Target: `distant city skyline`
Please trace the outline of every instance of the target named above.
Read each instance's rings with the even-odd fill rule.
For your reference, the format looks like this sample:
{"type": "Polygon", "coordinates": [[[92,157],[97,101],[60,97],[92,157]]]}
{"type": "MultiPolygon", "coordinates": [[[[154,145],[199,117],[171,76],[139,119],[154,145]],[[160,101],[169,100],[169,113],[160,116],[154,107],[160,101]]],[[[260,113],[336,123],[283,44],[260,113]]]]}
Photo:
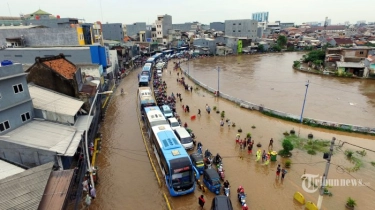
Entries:
{"type": "Polygon", "coordinates": [[[302,2],[297,0],[291,0],[279,1],[275,0],[261,1],[253,1],[233,0],[229,2],[221,0],[210,0],[202,1],[194,0],[178,3],[172,0],[160,0],[156,1],[146,0],[141,1],[127,0],[126,3],[119,0],[69,0],[61,1],[39,0],[30,1],[26,0],[8,0],[6,5],[0,6],[0,16],[20,16],[20,14],[29,14],[41,9],[54,15],[59,15],[63,18],[68,17],[73,18],[84,19],[88,23],[97,21],[115,23],[131,24],[137,22],[146,22],[148,25],[154,23],[158,15],[162,15],[167,14],[172,16],[173,23],[181,23],[197,21],[204,24],[208,24],[211,22],[224,22],[225,20],[244,19],[251,19],[253,13],[264,12],[269,12],[269,22],[279,21],[284,22],[293,22],[296,24],[300,24],[304,22],[322,22],[327,17],[332,20],[331,24],[343,24],[348,21],[352,24],[356,24],[359,21],[375,22],[371,7],[365,5],[371,5],[372,1],[368,0],[363,0],[359,2],[354,0],[342,0],[338,3],[334,1],[318,0],[306,0],[302,2]]]}

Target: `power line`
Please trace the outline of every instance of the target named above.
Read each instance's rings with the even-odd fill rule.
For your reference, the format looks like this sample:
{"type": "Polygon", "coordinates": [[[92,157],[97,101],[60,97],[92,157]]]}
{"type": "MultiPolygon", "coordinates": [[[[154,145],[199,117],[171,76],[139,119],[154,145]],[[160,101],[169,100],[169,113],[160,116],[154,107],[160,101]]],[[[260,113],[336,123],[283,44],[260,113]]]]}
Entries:
{"type": "Polygon", "coordinates": [[[375,150],[374,150],[367,148],[357,145],[344,141],[341,141],[340,139],[339,144],[339,145],[337,146],[341,147],[345,144],[348,144],[353,146],[356,147],[363,149],[368,151],[373,152],[375,153],[375,150]],[[340,145],[341,142],[343,144],[340,145]]]}

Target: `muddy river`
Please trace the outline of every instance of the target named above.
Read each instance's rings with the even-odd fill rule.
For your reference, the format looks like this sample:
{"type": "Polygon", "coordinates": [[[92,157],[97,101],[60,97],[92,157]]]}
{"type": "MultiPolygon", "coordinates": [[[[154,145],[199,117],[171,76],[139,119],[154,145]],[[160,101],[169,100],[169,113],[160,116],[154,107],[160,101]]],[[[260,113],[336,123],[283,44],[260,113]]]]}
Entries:
{"type": "MultiPolygon", "coordinates": [[[[292,164],[283,182],[275,179],[275,170],[277,165],[286,161],[278,156],[276,162],[272,162],[267,166],[255,161],[255,155],[248,155],[245,150],[240,150],[234,139],[238,129],[243,128],[242,136],[251,131],[254,140],[263,144],[265,150],[270,138],[275,139],[274,148],[277,152],[281,147],[282,133],[294,128],[300,136],[306,137],[310,133],[314,133],[314,138],[330,140],[333,136],[337,138],[336,142],[345,141],[367,148],[375,148],[374,137],[312,128],[267,117],[255,111],[244,110],[231,103],[214,97],[201,89],[186,93],[181,85],[176,82],[176,72],[165,72],[163,78],[168,85],[168,93],[182,93],[183,103],[178,102],[177,111],[181,116],[182,122],[186,122],[203,144],[203,149],[209,148],[213,154],[220,153],[223,158],[225,174],[231,185],[231,199],[235,210],[241,208],[236,198],[235,189],[242,184],[247,194],[247,203],[251,209],[304,209],[292,200],[293,194],[297,191],[301,192],[307,200],[317,203],[318,193],[305,193],[302,188],[301,175],[305,172],[311,174],[323,174],[325,166],[321,154],[309,155],[304,151],[296,149],[292,151],[292,164]],[[236,123],[236,127],[219,127],[220,115],[215,113],[208,114],[203,110],[206,104],[217,106],[220,111],[226,111],[226,117],[236,123]],[[191,113],[183,113],[182,104],[190,106],[191,113]],[[202,115],[193,120],[189,118],[196,114],[198,109],[202,109],[202,115]]],[[[89,209],[167,209],[162,193],[167,191],[165,186],[159,187],[145,151],[136,111],[137,73],[141,70],[136,70],[124,79],[114,94],[101,129],[103,135],[102,150],[96,161],[100,171],[100,182],[97,186],[97,197],[89,209]],[[125,89],[126,95],[120,95],[121,87],[125,89]]],[[[290,69],[290,63],[299,57],[295,53],[287,55],[267,55],[263,58],[257,57],[222,58],[221,66],[229,65],[229,60],[236,61],[235,68],[223,67],[222,75],[223,81],[222,91],[229,94],[231,90],[236,97],[241,96],[242,84],[252,89],[242,92],[243,96],[256,103],[261,103],[269,107],[294,113],[289,104],[300,111],[304,92],[304,81],[308,79],[312,82],[305,114],[309,116],[323,119],[337,117],[331,121],[340,121],[344,119],[351,119],[353,124],[361,124],[370,123],[370,113],[364,114],[357,107],[357,111],[363,120],[356,123],[355,118],[350,118],[353,106],[348,105],[350,111],[338,112],[334,115],[321,113],[328,109],[336,112],[335,106],[341,106],[340,100],[354,101],[358,104],[375,113],[371,104],[371,95],[366,95],[364,90],[375,84],[362,80],[344,80],[333,78],[331,82],[327,78],[295,72],[290,69]],[[328,106],[327,90],[337,91],[335,96],[341,93],[335,105],[332,99],[328,106]],[[319,88],[325,99],[314,96],[314,87],[319,88]],[[245,70],[240,70],[239,66],[252,69],[247,74],[245,70]],[[252,65],[244,63],[249,59],[254,59],[252,65]],[[322,104],[314,102],[314,98],[319,99],[322,104]],[[227,73],[231,68],[236,74],[227,73]],[[357,94],[344,92],[349,89],[357,94]],[[273,66],[267,62],[273,61],[273,66]],[[272,70],[278,68],[279,72],[272,70]],[[325,85],[312,85],[316,83],[325,85]],[[283,79],[283,83],[277,81],[283,79]],[[261,62],[263,67],[259,67],[261,62]]],[[[332,197],[324,196],[323,209],[345,209],[345,202],[348,196],[355,198],[358,205],[355,209],[375,209],[375,180],[375,167],[370,164],[375,158],[375,154],[369,151],[363,159],[363,165],[360,170],[349,174],[337,166],[352,167],[351,163],[344,158],[344,150],[349,149],[355,151],[360,149],[346,144],[341,148],[336,147],[328,177],[334,179],[362,179],[370,188],[363,186],[335,186],[330,189],[332,197]]],[[[214,194],[196,189],[193,194],[174,198],[167,196],[173,209],[198,209],[198,197],[203,193],[206,198],[205,209],[209,209],[214,194]]],[[[213,61],[198,60],[196,64],[190,64],[190,73],[199,75],[203,82],[211,86],[215,87],[215,72],[209,63],[213,61]]]]}

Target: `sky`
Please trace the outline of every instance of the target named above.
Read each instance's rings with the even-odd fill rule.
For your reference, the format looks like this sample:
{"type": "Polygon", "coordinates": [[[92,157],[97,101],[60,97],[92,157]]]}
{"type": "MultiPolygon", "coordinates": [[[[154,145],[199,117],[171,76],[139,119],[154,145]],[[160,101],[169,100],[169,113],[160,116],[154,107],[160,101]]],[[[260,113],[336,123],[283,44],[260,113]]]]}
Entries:
{"type": "Polygon", "coordinates": [[[182,23],[196,21],[205,24],[212,22],[222,22],[233,19],[251,19],[251,13],[269,11],[269,21],[293,22],[299,24],[305,22],[320,21],[324,21],[325,17],[331,18],[332,24],[344,23],[346,21],[353,23],[362,20],[369,22],[375,22],[375,15],[373,15],[372,1],[368,0],[257,0],[179,0],[74,0],[2,0],[3,4],[0,8],[0,16],[18,16],[21,14],[29,14],[41,9],[54,15],[59,15],[63,18],[66,17],[83,19],[88,23],[99,21],[103,23],[116,23],[131,24],[137,22],[145,22],[148,24],[154,23],[158,15],[162,15],[167,14],[172,16],[172,23],[182,23]]]}

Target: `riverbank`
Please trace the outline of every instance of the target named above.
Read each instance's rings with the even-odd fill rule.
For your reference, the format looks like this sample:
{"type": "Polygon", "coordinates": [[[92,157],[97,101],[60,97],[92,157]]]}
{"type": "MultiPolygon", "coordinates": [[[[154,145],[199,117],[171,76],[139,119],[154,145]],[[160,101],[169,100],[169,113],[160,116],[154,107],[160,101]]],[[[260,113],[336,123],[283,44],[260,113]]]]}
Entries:
{"type": "Polygon", "coordinates": [[[329,77],[338,77],[343,78],[360,79],[364,79],[375,80],[375,78],[370,77],[364,78],[365,77],[361,77],[349,76],[351,77],[345,76],[340,76],[335,74],[329,73],[331,74],[326,74],[318,70],[315,70],[311,68],[313,70],[308,70],[308,67],[307,70],[304,66],[304,69],[299,68],[292,66],[292,67],[294,70],[302,72],[307,73],[313,74],[326,76],[329,77]]]}
{"type": "MultiPolygon", "coordinates": [[[[285,120],[297,123],[301,122],[300,121],[300,117],[292,114],[281,111],[268,108],[260,104],[257,104],[250,102],[237,98],[231,96],[222,92],[220,92],[218,96],[234,103],[238,105],[242,108],[259,111],[263,114],[285,120]]],[[[369,127],[358,125],[354,125],[337,122],[333,122],[325,120],[316,119],[308,118],[303,118],[303,124],[313,127],[318,127],[333,130],[358,133],[371,135],[375,135],[375,127],[369,127]]],[[[203,88],[212,94],[215,94],[216,89],[208,86],[199,81],[195,78],[188,74],[187,69],[182,69],[185,75],[197,85],[203,88]]]]}

